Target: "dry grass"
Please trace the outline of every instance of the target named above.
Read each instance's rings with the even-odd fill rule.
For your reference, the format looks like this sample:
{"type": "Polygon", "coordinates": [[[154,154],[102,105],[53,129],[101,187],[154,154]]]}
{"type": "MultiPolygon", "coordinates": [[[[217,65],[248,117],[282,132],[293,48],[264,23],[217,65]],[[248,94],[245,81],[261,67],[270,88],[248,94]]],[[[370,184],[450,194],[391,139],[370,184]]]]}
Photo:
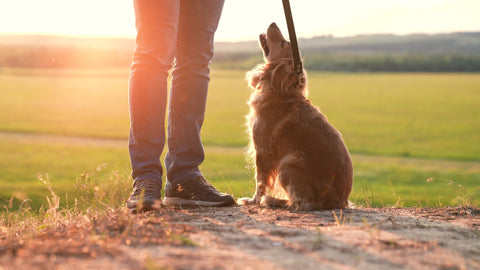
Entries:
{"type": "Polygon", "coordinates": [[[98,212],[94,213],[73,213],[66,211],[57,212],[57,215],[46,215],[43,220],[36,218],[27,218],[0,225],[0,253],[24,257],[42,254],[49,256],[62,256],[95,257],[102,255],[116,256],[122,252],[118,249],[121,245],[134,246],[140,245],[161,244],[179,245],[192,244],[185,237],[179,237],[189,230],[188,226],[169,225],[169,217],[161,217],[154,214],[131,215],[124,209],[108,210],[103,213],[98,212]]]}
{"type": "Polygon", "coordinates": [[[130,180],[122,177],[115,170],[112,174],[111,181],[100,183],[95,180],[95,174],[102,171],[105,166],[99,166],[95,172],[82,174],[77,181],[78,197],[74,199],[76,205],[64,207],[60,206],[60,198],[52,188],[47,175],[43,176],[39,174],[38,179],[44,183],[50,194],[47,198],[48,205],[35,212],[27,206],[28,198],[19,210],[5,208],[0,220],[0,254],[8,255],[21,258],[30,258],[34,256],[39,260],[60,256],[66,257],[93,258],[104,256],[116,257],[122,255],[121,246],[155,245],[163,244],[174,245],[193,245],[194,243],[184,236],[190,229],[187,225],[170,224],[171,216],[157,213],[146,213],[132,216],[123,204],[129,190],[130,180]]]}
{"type": "MultiPolygon", "coordinates": [[[[124,205],[130,191],[131,179],[115,170],[110,173],[104,164],[91,171],[81,174],[76,181],[77,190],[73,198],[61,197],[52,189],[48,175],[38,175],[38,180],[42,182],[49,191],[45,205],[38,210],[34,210],[28,206],[28,198],[16,209],[5,207],[0,217],[0,269],[87,269],[95,268],[144,269],[161,269],[166,266],[178,269],[212,268],[215,264],[221,269],[236,265],[231,269],[245,269],[245,259],[250,266],[264,265],[266,261],[271,264],[265,269],[275,269],[279,265],[289,265],[290,261],[282,258],[301,258],[307,253],[313,256],[306,269],[316,269],[320,263],[327,263],[323,257],[325,252],[333,252],[332,258],[349,250],[351,257],[361,253],[374,254],[381,252],[406,252],[410,254],[420,254],[413,262],[414,268],[443,266],[479,266],[480,262],[476,258],[480,224],[478,208],[468,207],[425,209],[392,208],[378,209],[368,209],[360,206],[353,209],[334,211],[303,212],[262,208],[203,208],[190,210],[165,208],[155,212],[131,215],[124,205]],[[443,252],[445,259],[434,265],[421,259],[433,251],[443,252]],[[414,234],[429,236],[418,241],[412,238],[414,234]],[[449,257],[450,251],[462,253],[458,258],[449,257]],[[267,251],[273,247],[278,254],[273,258],[267,251]],[[438,227],[439,235],[430,235],[432,230],[438,227]],[[240,253],[239,247],[248,248],[240,253]],[[412,229],[418,230],[413,234],[409,234],[412,229]],[[447,230],[452,236],[444,235],[447,230]],[[463,241],[468,248],[464,251],[463,241]],[[66,204],[63,200],[75,203],[66,204]],[[436,240],[441,234],[442,240],[436,240]]],[[[363,263],[379,268],[390,265],[387,259],[369,258],[361,259],[363,263]]],[[[400,256],[399,265],[406,263],[400,256]]],[[[291,265],[285,269],[296,269],[291,265]]],[[[357,262],[347,262],[354,266],[357,262]]],[[[368,187],[364,192],[369,194],[368,187]]]]}
{"type": "MultiPolygon", "coordinates": [[[[182,209],[164,208],[156,212],[131,215],[124,206],[107,207],[104,186],[91,185],[92,193],[98,195],[91,207],[82,208],[83,201],[88,198],[88,192],[77,199],[78,203],[68,209],[58,206],[59,197],[51,190],[48,207],[36,213],[27,208],[4,214],[0,220],[0,269],[127,269],[244,269],[248,268],[277,269],[298,269],[298,261],[303,261],[306,269],[318,269],[319,265],[325,266],[346,265],[361,269],[388,269],[393,266],[402,266],[412,269],[476,269],[480,264],[478,260],[480,212],[477,208],[462,207],[429,209],[397,208],[359,208],[334,211],[303,212],[257,207],[241,207],[182,209]],[[441,259],[433,260],[437,252],[441,259]]],[[[38,177],[44,180],[48,188],[47,177],[38,177]]],[[[87,184],[84,189],[91,190],[87,184]]]]}

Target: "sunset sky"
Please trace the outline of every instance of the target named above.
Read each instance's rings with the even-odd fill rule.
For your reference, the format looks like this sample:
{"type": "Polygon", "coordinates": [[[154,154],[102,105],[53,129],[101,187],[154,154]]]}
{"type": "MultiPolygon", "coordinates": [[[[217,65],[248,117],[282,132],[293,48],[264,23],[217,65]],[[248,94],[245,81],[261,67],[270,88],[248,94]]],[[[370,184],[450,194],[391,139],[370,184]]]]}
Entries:
{"type": "MultiPolygon", "coordinates": [[[[457,31],[480,31],[480,0],[474,0],[341,0],[335,1],[319,0],[290,0],[297,33],[301,37],[320,35],[348,36],[360,34],[383,33],[405,34],[414,33],[439,33],[457,31]]],[[[122,36],[131,37],[135,36],[133,5],[131,0],[18,0],[12,1],[0,0],[0,34],[8,34],[15,33],[68,35],[81,36],[122,36]]],[[[216,37],[217,40],[230,41],[254,39],[273,21],[277,22],[282,29],[287,30],[281,0],[226,0],[224,10],[216,37]]]]}

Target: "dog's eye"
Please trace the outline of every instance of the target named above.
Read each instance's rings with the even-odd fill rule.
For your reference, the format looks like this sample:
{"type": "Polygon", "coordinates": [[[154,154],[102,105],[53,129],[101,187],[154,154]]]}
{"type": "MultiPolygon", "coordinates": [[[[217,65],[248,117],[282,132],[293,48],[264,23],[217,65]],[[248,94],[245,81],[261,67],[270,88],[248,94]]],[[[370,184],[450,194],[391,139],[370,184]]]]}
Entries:
{"type": "Polygon", "coordinates": [[[282,41],[281,44],[281,48],[283,48],[285,46],[286,42],[287,41],[282,41]]]}

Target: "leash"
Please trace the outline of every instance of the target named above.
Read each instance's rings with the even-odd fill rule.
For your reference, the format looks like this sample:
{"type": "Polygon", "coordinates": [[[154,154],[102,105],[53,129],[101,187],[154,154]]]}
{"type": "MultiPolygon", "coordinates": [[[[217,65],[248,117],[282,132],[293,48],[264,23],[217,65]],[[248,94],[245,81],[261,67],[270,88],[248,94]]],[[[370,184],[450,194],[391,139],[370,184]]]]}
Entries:
{"type": "Polygon", "coordinates": [[[294,69],[295,73],[298,77],[297,81],[297,85],[298,85],[303,77],[303,68],[298,47],[293,19],[290,6],[289,0],[282,0],[288,29],[291,48],[294,64],[294,69]]]}

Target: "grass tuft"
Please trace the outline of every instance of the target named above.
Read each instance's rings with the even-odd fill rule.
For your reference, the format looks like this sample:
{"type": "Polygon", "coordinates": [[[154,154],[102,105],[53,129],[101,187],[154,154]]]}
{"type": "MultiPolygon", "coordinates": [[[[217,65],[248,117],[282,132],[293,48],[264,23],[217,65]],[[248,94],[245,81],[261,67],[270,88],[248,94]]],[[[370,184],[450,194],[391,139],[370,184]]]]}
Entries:
{"type": "Polygon", "coordinates": [[[431,183],[436,181],[439,182],[446,183],[449,188],[453,189],[453,193],[457,195],[452,200],[452,204],[461,206],[466,207],[476,207],[476,198],[479,194],[480,186],[478,186],[472,190],[469,190],[459,183],[453,180],[433,177],[431,177],[426,180],[427,183],[431,183]]]}

